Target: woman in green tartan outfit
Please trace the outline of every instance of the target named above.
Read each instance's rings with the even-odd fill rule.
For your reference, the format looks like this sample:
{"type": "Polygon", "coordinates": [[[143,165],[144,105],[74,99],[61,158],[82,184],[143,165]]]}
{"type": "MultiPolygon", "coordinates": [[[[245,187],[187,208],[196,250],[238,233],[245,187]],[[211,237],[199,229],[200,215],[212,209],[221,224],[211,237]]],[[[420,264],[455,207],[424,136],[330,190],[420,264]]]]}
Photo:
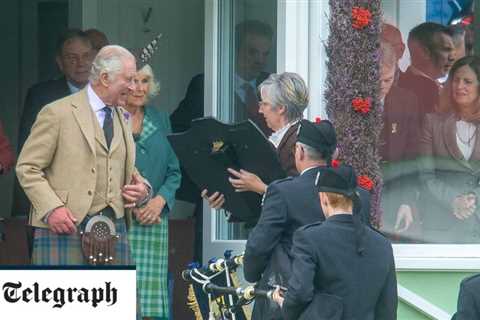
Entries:
{"type": "Polygon", "coordinates": [[[151,67],[147,64],[140,69],[134,79],[135,89],[129,95],[126,109],[130,112],[132,129],[136,143],[136,165],[142,176],[149,180],[153,190],[153,197],[144,207],[134,210],[134,220],[129,230],[129,240],[133,258],[137,268],[137,283],[140,309],[143,319],[169,319],[168,266],[168,212],[172,209],[175,199],[175,193],[180,184],[181,175],[178,161],[166,137],[171,131],[169,117],[166,112],[160,112],[151,107],[145,107],[148,99],[158,94],[159,88],[158,84],[155,80],[151,67]]]}

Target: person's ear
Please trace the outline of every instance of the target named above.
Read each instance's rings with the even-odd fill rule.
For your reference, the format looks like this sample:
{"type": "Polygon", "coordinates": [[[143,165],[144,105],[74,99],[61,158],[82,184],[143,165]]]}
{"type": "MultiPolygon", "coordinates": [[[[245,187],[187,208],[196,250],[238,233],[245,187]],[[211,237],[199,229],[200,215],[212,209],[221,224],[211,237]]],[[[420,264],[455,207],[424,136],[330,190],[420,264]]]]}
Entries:
{"type": "Polygon", "coordinates": [[[103,71],[100,75],[99,80],[101,84],[105,87],[109,87],[110,83],[110,81],[108,73],[104,72],[103,71]]]}
{"type": "Polygon", "coordinates": [[[325,194],[326,193],[320,192],[319,191],[319,195],[321,206],[326,208],[329,205],[328,198],[325,194]]]}
{"type": "Polygon", "coordinates": [[[304,158],[304,150],[302,146],[298,144],[296,144],[296,148],[297,156],[299,160],[303,160],[304,158]]]}
{"type": "Polygon", "coordinates": [[[277,109],[279,114],[282,115],[286,114],[287,109],[286,106],[280,105],[279,105],[277,109]]]}

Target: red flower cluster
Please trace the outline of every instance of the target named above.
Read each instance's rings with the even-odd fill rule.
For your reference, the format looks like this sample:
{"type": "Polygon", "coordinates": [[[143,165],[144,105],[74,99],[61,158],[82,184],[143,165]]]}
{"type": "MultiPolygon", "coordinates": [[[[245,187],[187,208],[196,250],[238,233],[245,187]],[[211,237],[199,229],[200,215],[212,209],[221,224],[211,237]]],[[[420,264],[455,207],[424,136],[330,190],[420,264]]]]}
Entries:
{"type": "Polygon", "coordinates": [[[367,9],[359,7],[353,7],[352,10],[352,27],[356,29],[362,29],[369,25],[371,20],[372,16],[371,12],[367,9]]]}
{"type": "Polygon", "coordinates": [[[338,160],[335,159],[331,161],[331,165],[333,168],[337,168],[340,166],[341,162],[338,160]]]}
{"type": "Polygon", "coordinates": [[[361,98],[357,97],[352,100],[352,106],[355,111],[366,114],[367,113],[370,111],[371,103],[371,99],[369,98],[361,98]]]}
{"type": "Polygon", "coordinates": [[[357,177],[357,184],[363,188],[369,191],[373,188],[374,184],[373,182],[368,176],[364,175],[361,175],[357,177]]]}

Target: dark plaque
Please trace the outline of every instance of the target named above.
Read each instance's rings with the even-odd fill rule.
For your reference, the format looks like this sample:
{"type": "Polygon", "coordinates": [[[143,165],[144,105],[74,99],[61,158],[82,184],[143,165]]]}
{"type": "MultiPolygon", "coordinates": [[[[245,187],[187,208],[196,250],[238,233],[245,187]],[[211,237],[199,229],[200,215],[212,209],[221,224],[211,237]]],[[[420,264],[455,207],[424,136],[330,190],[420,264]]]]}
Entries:
{"type": "Polygon", "coordinates": [[[228,180],[229,174],[226,168],[242,169],[255,173],[267,184],[286,176],[280,164],[276,150],[254,123],[250,120],[233,125],[225,124],[211,117],[192,120],[192,128],[185,132],[169,135],[168,138],[180,162],[192,180],[201,190],[208,189],[210,195],[217,190],[225,195],[225,203],[224,208],[231,213],[231,221],[255,222],[258,218],[261,210],[261,196],[253,192],[236,192],[228,180]]]}

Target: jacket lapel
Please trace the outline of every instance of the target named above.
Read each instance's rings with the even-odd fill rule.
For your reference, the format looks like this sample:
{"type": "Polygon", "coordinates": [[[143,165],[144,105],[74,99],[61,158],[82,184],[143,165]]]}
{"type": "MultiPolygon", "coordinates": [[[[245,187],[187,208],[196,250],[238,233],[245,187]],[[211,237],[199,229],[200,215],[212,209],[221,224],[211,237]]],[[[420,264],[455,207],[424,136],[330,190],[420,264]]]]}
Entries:
{"type": "Polygon", "coordinates": [[[82,133],[87,141],[90,148],[93,154],[96,154],[95,147],[95,131],[94,124],[92,120],[92,113],[90,105],[88,101],[87,93],[86,89],[83,89],[76,94],[75,93],[73,100],[72,99],[73,114],[80,128],[82,133]]]}
{"type": "Polygon", "coordinates": [[[291,126],[287,131],[283,137],[279,145],[278,146],[277,150],[281,150],[293,134],[296,134],[300,122],[297,122],[297,123],[291,126]]]}
{"type": "Polygon", "coordinates": [[[476,124],[477,126],[476,132],[475,143],[473,151],[469,162],[470,164],[476,172],[480,171],[480,136],[479,127],[480,125],[476,124]]]}
{"type": "Polygon", "coordinates": [[[456,119],[454,114],[451,114],[446,120],[443,127],[443,132],[445,144],[447,149],[451,156],[461,164],[469,169],[472,169],[467,160],[466,161],[458,146],[456,139],[456,119]]]}
{"type": "Polygon", "coordinates": [[[116,107],[115,110],[120,123],[122,132],[126,147],[126,154],[125,175],[126,183],[129,183],[132,176],[134,170],[135,156],[135,146],[132,134],[129,125],[126,120],[125,115],[126,111],[120,107],[116,107]]]}

